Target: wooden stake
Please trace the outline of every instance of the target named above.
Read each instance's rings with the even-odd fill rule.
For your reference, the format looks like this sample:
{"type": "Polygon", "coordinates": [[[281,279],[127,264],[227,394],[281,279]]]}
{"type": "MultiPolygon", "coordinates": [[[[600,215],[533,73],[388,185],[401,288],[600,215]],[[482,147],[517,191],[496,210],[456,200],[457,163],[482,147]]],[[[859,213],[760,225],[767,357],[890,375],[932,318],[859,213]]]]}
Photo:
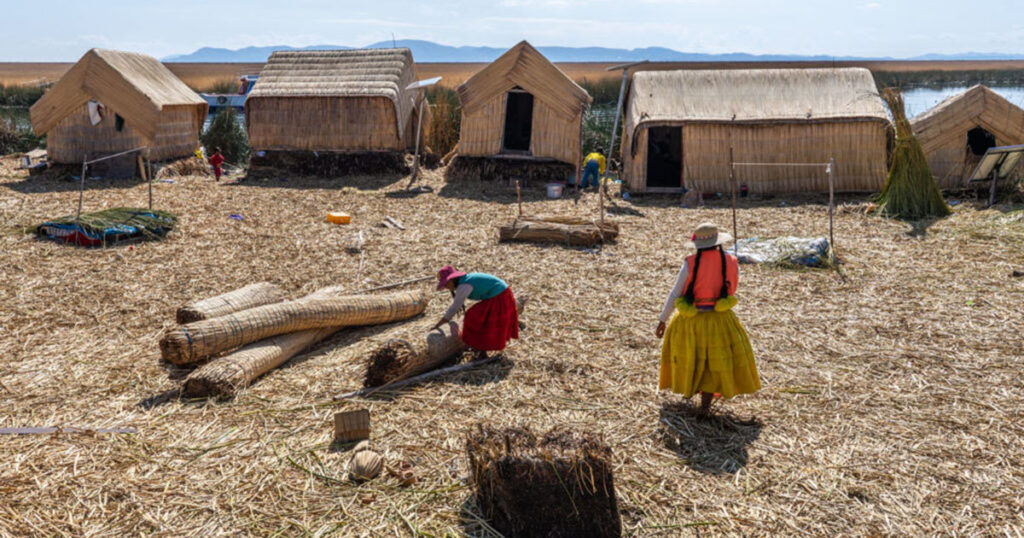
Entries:
{"type": "Polygon", "coordinates": [[[522,203],[521,198],[520,183],[518,179],[516,181],[516,189],[518,205],[518,213],[519,217],[522,217],[522,203]]]}
{"type": "Polygon", "coordinates": [[[733,149],[730,145],[729,154],[730,170],[729,172],[731,193],[732,213],[734,235],[734,254],[738,254],[738,235],[736,202],[735,167],[733,149]]]}
{"type": "Polygon", "coordinates": [[[829,244],[831,253],[830,257],[834,260],[835,254],[834,229],[834,171],[835,163],[834,158],[830,158],[827,170],[828,171],[829,191],[829,244]]]}

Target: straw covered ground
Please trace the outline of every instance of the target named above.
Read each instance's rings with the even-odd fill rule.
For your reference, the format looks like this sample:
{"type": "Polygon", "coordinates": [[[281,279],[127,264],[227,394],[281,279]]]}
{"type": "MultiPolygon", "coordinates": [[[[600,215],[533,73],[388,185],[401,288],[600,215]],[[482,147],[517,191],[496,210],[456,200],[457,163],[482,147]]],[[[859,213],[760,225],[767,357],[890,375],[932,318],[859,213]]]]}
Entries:
{"type": "MultiPolygon", "coordinates": [[[[634,198],[609,212],[623,228],[618,241],[599,250],[498,242],[495,225],[515,216],[514,194],[505,184],[445,183],[440,170],[426,172],[435,192],[403,198],[404,179],[398,176],[333,180],[275,178],[234,185],[191,176],[153,185],[157,207],[179,215],[178,228],[164,240],[89,251],[38,240],[17,230],[75,210],[74,184],[19,176],[0,179],[0,403],[0,426],[135,427],[138,434],[0,435],[0,535],[157,536],[286,535],[407,536],[490,535],[467,485],[466,434],[476,422],[544,431],[556,426],[596,432],[610,444],[624,530],[634,536],[739,535],[1020,535],[1024,530],[1024,350],[1021,345],[1024,280],[1010,275],[1024,268],[1024,210],[982,210],[961,203],[949,218],[924,227],[841,210],[836,219],[841,271],[743,266],[737,311],[751,335],[764,385],[762,392],[717,405],[718,418],[701,422],[678,397],[656,392],[660,343],[653,336],[658,311],[684,257],[683,240],[700,221],[730,222],[727,204],[715,202],[705,209],[680,209],[674,198],[634,198]],[[272,281],[294,297],[337,283],[354,290],[430,274],[445,263],[498,274],[531,298],[521,337],[501,363],[394,394],[332,404],[331,395],[362,387],[363,361],[394,327],[341,331],[322,347],[265,376],[231,402],[179,400],[174,392],[185,371],[160,363],[157,341],[182,304],[260,281],[272,281]],[[420,481],[405,489],[392,477],[357,485],[343,480],[349,453],[330,448],[332,413],[359,407],[371,409],[374,444],[391,460],[412,462],[420,481]],[[355,217],[348,228],[322,222],[326,210],[348,211],[355,217]],[[345,250],[349,234],[364,231],[363,260],[345,250]],[[387,215],[404,223],[406,231],[375,226],[387,215]]],[[[739,212],[740,235],[824,234],[827,221],[821,200],[747,201],[739,212]]],[[[147,204],[145,184],[93,181],[85,195],[85,210],[147,204]]],[[[596,196],[547,202],[539,190],[529,190],[523,203],[525,213],[596,215],[596,196]]],[[[427,310],[437,318],[448,302],[438,293],[427,310]]]]}

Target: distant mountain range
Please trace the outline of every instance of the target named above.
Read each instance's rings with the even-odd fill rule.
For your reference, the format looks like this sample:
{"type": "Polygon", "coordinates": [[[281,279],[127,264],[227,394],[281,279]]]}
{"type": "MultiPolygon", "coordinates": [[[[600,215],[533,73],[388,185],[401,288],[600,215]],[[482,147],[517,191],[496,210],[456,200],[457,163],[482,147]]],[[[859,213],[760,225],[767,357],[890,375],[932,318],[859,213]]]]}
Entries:
{"type": "MultiPolygon", "coordinates": [[[[644,60],[671,62],[749,62],[758,61],[773,62],[796,61],[850,61],[895,60],[890,57],[881,58],[819,55],[798,55],[733,53],[715,54],[681,52],[661,47],[626,49],[598,47],[582,47],[540,46],[539,50],[553,62],[626,62],[644,60]]],[[[471,62],[480,63],[493,61],[506,50],[502,48],[465,46],[457,47],[419,40],[398,40],[370,44],[363,48],[388,48],[396,46],[410,48],[417,62],[471,62]]],[[[222,48],[203,47],[189,54],[168,56],[162,59],[166,62],[245,63],[264,63],[272,52],[284,50],[332,50],[351,49],[356,47],[332,45],[317,45],[305,47],[283,46],[249,47],[234,50],[222,48]]],[[[1024,54],[975,53],[971,52],[959,54],[928,54],[903,60],[945,61],[950,60],[1024,60],[1024,54]]]]}

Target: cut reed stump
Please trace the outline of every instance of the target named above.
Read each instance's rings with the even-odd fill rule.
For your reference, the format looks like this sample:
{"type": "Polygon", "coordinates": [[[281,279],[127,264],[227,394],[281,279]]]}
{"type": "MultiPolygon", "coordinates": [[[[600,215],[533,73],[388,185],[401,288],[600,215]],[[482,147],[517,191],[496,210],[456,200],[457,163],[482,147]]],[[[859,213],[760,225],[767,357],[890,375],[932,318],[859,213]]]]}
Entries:
{"type": "Polygon", "coordinates": [[[616,239],[619,233],[619,224],[609,221],[590,221],[574,217],[519,217],[510,223],[499,226],[499,242],[506,242],[513,241],[564,244],[578,246],[591,246],[612,241],[616,239]]]}
{"type": "Polygon", "coordinates": [[[498,429],[480,425],[468,435],[466,446],[469,459],[472,483],[483,514],[497,531],[508,537],[544,536],[549,537],[621,537],[621,524],[614,487],[611,448],[595,435],[554,430],[539,438],[530,431],[522,428],[498,429]]]}
{"type": "MultiPolygon", "coordinates": [[[[465,351],[467,347],[459,337],[458,323],[452,322],[436,330],[431,330],[434,322],[430,320],[403,328],[406,337],[391,339],[376,350],[368,359],[364,383],[364,387],[378,387],[406,379],[437,368],[465,351]]],[[[529,296],[517,297],[517,310],[521,315],[529,296]]]]}
{"type": "Polygon", "coordinates": [[[191,364],[241,346],[279,335],[308,330],[380,324],[409,318],[423,311],[428,298],[424,291],[409,291],[384,295],[339,297],[335,298],[311,298],[262,306],[212,319],[204,320],[168,329],[160,342],[162,358],[176,364],[191,364]]]}
{"type": "Polygon", "coordinates": [[[185,324],[221,316],[260,306],[282,302],[286,300],[284,292],[276,285],[266,282],[260,282],[213,297],[207,298],[177,309],[176,318],[178,324],[185,324]]]}

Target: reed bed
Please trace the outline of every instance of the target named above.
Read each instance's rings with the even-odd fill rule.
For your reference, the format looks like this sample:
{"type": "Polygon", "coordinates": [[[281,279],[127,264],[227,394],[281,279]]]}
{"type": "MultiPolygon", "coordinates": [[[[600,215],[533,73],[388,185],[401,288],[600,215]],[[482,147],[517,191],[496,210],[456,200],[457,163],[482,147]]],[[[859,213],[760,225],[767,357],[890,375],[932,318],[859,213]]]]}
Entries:
{"type": "MultiPolygon", "coordinates": [[[[545,432],[556,427],[599,434],[610,447],[623,530],[630,536],[747,535],[1015,535],[1023,533],[1024,353],[1021,344],[1024,280],[1010,276],[1024,258],[1024,218],[1020,207],[983,210],[962,202],[946,220],[915,224],[846,211],[836,215],[837,247],[845,263],[836,271],[743,266],[737,311],[750,334],[764,383],[762,392],[715,406],[719,419],[701,422],[677,396],[656,393],[660,345],[652,334],[662,302],[687,251],[681,247],[697,223],[708,220],[727,226],[731,219],[726,201],[683,211],[675,198],[646,197],[617,203],[610,212],[629,234],[599,250],[497,243],[494,225],[516,215],[515,190],[497,182],[444,182],[441,169],[423,174],[436,193],[395,198],[409,178],[355,177],[336,182],[290,177],[228,185],[197,177],[152,185],[160,207],[179,215],[178,228],[165,241],[94,250],[67,249],[15,230],[74,209],[78,193],[64,182],[19,176],[0,180],[0,243],[5,275],[0,281],[0,426],[136,427],[139,434],[65,434],[0,437],[0,535],[286,535],[403,536],[411,534],[491,536],[472,492],[464,441],[475,423],[545,432]],[[188,371],[159,363],[157,342],[179,305],[261,281],[274,282],[293,298],[333,284],[353,291],[429,274],[445,263],[496,273],[532,297],[520,338],[495,365],[393,393],[334,404],[330,395],[362,386],[366,357],[386,340],[388,331],[373,327],[341,331],[314,350],[269,373],[230,401],[177,399],[179,380],[188,371]],[[391,462],[407,462],[419,480],[408,488],[386,475],[358,485],[343,480],[350,453],[330,450],[334,412],[369,408],[375,444],[391,462]],[[325,209],[351,212],[354,224],[342,228],[322,221],[325,209]],[[345,239],[359,229],[366,237],[362,255],[345,253],[345,239]],[[375,227],[387,215],[402,221],[405,231],[375,227]]],[[[827,227],[822,199],[745,199],[739,200],[739,235],[821,234],[827,227]]],[[[97,180],[85,194],[85,209],[146,204],[146,184],[97,180]]],[[[547,202],[537,187],[524,191],[524,212],[594,217],[596,194],[547,202]]],[[[448,301],[439,293],[425,314],[438,319],[448,301]]]]}

